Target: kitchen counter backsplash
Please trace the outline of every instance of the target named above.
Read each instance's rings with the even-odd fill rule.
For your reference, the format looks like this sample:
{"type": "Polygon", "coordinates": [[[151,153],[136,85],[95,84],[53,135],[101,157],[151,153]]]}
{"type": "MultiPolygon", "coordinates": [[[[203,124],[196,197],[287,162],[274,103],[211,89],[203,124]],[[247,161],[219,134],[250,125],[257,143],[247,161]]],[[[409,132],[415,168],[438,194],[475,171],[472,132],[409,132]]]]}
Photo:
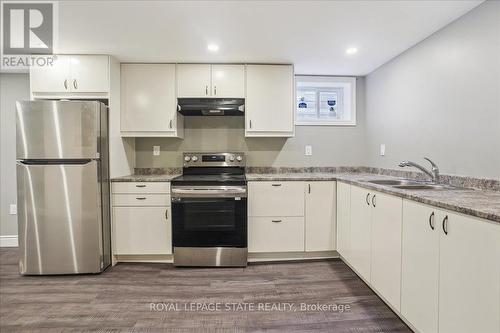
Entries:
{"type": "Polygon", "coordinates": [[[177,175],[182,173],[182,168],[172,167],[170,168],[134,168],[134,174],[137,175],[177,175]]]}
{"type": "MultiPolygon", "coordinates": [[[[360,166],[356,167],[252,167],[246,167],[246,172],[250,174],[278,174],[311,173],[366,173],[384,175],[403,178],[421,180],[428,180],[428,176],[421,172],[413,171],[406,171],[394,169],[390,169],[367,167],[360,166]]],[[[451,175],[441,174],[440,177],[440,183],[448,184],[453,186],[486,190],[495,191],[500,191],[500,180],[451,175]]]]}

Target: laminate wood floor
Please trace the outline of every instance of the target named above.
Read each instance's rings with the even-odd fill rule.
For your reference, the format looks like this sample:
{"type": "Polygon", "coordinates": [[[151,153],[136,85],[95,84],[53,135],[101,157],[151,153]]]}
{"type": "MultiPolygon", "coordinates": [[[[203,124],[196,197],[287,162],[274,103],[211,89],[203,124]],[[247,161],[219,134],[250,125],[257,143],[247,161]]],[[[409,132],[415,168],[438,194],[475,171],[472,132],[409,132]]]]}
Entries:
{"type": "Polygon", "coordinates": [[[175,268],[166,264],[119,264],[100,275],[60,276],[19,276],[16,248],[1,248],[0,253],[0,332],[7,332],[78,332],[82,331],[111,332],[205,332],[218,331],[236,332],[259,331],[288,332],[298,331],[321,332],[412,332],[343,262],[338,260],[291,263],[253,264],[246,268],[201,269],[175,268]],[[301,302],[313,306],[318,303],[331,306],[325,312],[314,308],[302,311],[301,302]],[[245,305],[249,310],[253,303],[254,311],[241,311],[245,305]],[[151,310],[151,303],[155,303],[156,311],[151,310]],[[206,307],[196,311],[196,305],[206,307]],[[345,310],[341,312],[339,306],[344,306],[345,310]],[[213,312],[215,306],[221,306],[213,312]],[[281,303],[292,303],[285,306],[281,303]]]}

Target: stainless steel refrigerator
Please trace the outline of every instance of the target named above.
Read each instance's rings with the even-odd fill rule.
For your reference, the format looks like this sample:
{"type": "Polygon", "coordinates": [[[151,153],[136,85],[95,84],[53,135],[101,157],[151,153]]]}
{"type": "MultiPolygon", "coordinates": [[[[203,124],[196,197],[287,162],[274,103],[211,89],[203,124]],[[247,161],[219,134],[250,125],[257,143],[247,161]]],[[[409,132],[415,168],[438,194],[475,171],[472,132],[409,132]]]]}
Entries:
{"type": "Polygon", "coordinates": [[[96,101],[25,101],[17,102],[16,109],[18,216],[20,263],[20,273],[29,275],[95,273],[101,272],[111,263],[110,228],[109,169],[108,152],[108,114],[106,105],[96,101]]]}

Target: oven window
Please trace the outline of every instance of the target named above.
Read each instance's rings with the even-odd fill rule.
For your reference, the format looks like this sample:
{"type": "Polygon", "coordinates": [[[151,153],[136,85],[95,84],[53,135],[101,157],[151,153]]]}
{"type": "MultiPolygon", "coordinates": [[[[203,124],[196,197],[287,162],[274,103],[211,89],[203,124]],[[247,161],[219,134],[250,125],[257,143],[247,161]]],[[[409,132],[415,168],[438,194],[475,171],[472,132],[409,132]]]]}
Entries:
{"type": "Polygon", "coordinates": [[[236,229],[236,205],[237,201],[233,199],[229,200],[188,200],[183,200],[184,206],[183,216],[184,226],[184,230],[189,232],[208,231],[232,231],[236,229]]]}

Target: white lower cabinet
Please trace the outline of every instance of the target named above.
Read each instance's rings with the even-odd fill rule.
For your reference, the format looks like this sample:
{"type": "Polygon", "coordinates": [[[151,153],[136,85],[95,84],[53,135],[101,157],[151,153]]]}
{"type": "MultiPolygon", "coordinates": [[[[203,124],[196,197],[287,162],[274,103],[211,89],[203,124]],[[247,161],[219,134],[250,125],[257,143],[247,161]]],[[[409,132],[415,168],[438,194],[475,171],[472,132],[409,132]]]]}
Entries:
{"type": "Polygon", "coordinates": [[[356,186],[351,186],[351,208],[350,213],[351,217],[350,224],[350,258],[349,262],[362,277],[368,281],[370,281],[371,258],[371,218],[372,212],[370,204],[371,195],[370,191],[356,186]]]}
{"type": "Polygon", "coordinates": [[[305,251],[331,251],[335,250],[335,210],[336,202],[335,195],[336,193],[335,182],[329,181],[316,181],[306,183],[305,200],[305,251]]]}
{"type": "Polygon", "coordinates": [[[248,244],[249,252],[297,252],[304,251],[304,217],[250,217],[248,223],[249,240],[248,244]]]}
{"type": "Polygon", "coordinates": [[[440,266],[439,271],[439,333],[466,333],[470,332],[493,333],[500,333],[500,224],[486,221],[450,212],[442,212],[435,228],[440,232],[439,249],[440,266]]]}
{"type": "Polygon", "coordinates": [[[304,216],[304,182],[296,181],[257,181],[248,183],[248,213],[250,217],[261,216],[304,216]]]}
{"type": "Polygon", "coordinates": [[[337,231],[336,229],[337,240],[336,244],[337,252],[343,257],[350,262],[350,254],[351,250],[350,239],[350,214],[351,206],[350,202],[351,192],[351,185],[341,182],[337,182],[336,201],[337,202],[336,207],[336,223],[337,231]]]}
{"type": "Polygon", "coordinates": [[[112,219],[113,255],[167,255],[172,254],[172,244],[170,190],[170,183],[160,182],[117,182],[112,184],[112,219]]]}
{"type": "Polygon", "coordinates": [[[402,260],[401,311],[402,315],[419,331],[429,333],[438,332],[438,292],[439,284],[438,280],[439,268],[439,232],[436,228],[438,210],[432,207],[404,199],[403,206],[402,260]]]}
{"type": "Polygon", "coordinates": [[[371,268],[370,281],[373,286],[395,309],[400,310],[401,276],[401,241],[402,219],[402,200],[401,198],[377,192],[371,196],[372,212],[371,235],[371,268]]]}
{"type": "Polygon", "coordinates": [[[115,251],[114,255],[145,255],[168,254],[172,254],[171,235],[171,225],[170,221],[171,217],[170,207],[162,207],[113,207],[114,223],[115,251]]]}
{"type": "Polygon", "coordinates": [[[443,333],[468,332],[495,333],[500,332],[500,225],[491,222],[446,211],[404,199],[403,215],[402,266],[401,313],[419,332],[436,332],[443,333]]]}
{"type": "Polygon", "coordinates": [[[335,251],[336,230],[335,226],[336,186],[335,181],[314,181],[310,182],[298,181],[249,181],[248,186],[248,245],[250,253],[277,252],[308,252],[335,251]]]}

